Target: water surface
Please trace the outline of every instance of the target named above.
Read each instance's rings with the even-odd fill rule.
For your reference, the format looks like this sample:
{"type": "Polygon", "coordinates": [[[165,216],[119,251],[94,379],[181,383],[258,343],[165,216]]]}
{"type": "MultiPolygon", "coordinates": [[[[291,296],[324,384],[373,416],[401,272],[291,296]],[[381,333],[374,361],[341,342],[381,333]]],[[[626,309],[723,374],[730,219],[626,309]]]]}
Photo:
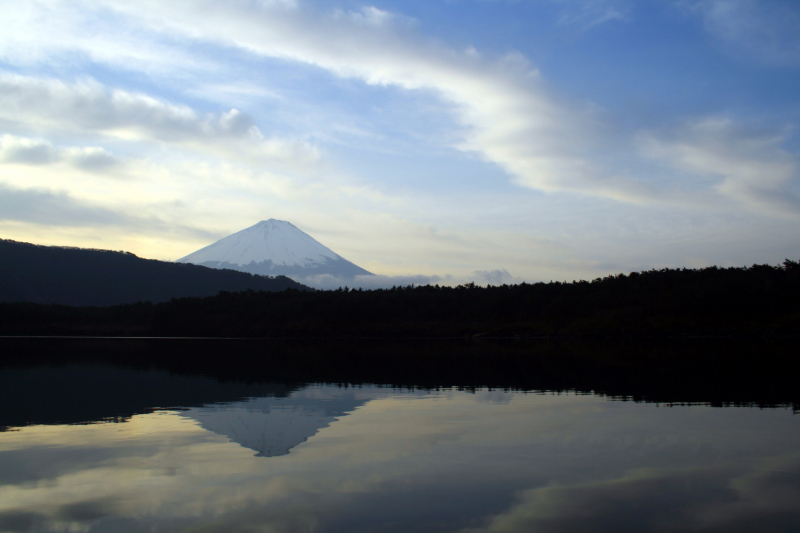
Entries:
{"type": "Polygon", "coordinates": [[[213,376],[85,361],[60,364],[17,364],[0,367],[2,406],[0,418],[0,531],[172,532],[176,531],[363,532],[800,531],[800,420],[788,401],[768,409],[753,406],[677,405],[685,398],[676,392],[672,403],[633,401],[579,391],[457,386],[396,386],[381,384],[219,379],[213,376]]]}

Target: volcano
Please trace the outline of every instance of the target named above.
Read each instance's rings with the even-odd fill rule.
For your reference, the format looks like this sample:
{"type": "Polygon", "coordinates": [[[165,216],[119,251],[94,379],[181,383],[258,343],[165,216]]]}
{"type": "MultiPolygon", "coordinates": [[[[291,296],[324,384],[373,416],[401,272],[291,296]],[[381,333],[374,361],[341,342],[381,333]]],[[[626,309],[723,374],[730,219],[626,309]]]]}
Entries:
{"type": "Polygon", "coordinates": [[[220,269],[229,269],[261,275],[275,276],[282,275],[298,280],[314,276],[326,274],[341,280],[351,280],[358,275],[372,275],[371,273],[340,256],[289,222],[269,219],[223,238],[176,261],[220,269]]]}

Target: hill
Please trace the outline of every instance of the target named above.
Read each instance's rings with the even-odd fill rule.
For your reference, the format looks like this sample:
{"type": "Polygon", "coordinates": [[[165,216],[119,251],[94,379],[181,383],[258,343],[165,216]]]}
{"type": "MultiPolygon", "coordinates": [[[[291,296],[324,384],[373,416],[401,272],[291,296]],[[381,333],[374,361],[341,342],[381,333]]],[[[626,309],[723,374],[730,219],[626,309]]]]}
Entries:
{"type": "Polygon", "coordinates": [[[173,298],[213,296],[222,291],[282,291],[290,288],[304,290],[308,288],[282,276],[269,277],[234,271],[213,269],[201,266],[142,259],[128,252],[38,245],[0,239],[0,302],[23,302],[77,306],[105,306],[141,302],[164,302],[173,298]]]}
{"type": "Polygon", "coordinates": [[[0,305],[0,334],[48,335],[53,334],[224,337],[575,337],[800,336],[800,264],[788,260],[781,266],[757,265],[743,268],[665,269],[566,283],[557,282],[481,287],[471,284],[454,287],[424,286],[369,291],[347,290],[304,292],[289,290],[277,293],[227,292],[208,298],[184,298],[150,306],[121,306],[91,309],[6,304],[0,305]]]}

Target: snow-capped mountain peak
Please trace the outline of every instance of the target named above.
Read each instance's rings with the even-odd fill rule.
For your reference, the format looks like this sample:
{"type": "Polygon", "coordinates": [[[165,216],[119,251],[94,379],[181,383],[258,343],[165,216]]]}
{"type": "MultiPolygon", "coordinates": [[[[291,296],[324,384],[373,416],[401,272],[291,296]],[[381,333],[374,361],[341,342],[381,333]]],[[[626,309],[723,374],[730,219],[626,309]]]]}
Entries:
{"type": "Polygon", "coordinates": [[[178,260],[178,262],[192,263],[217,268],[228,268],[263,275],[285,275],[295,278],[303,278],[311,275],[330,274],[336,277],[351,278],[357,275],[369,275],[370,273],[346,260],[289,222],[272,219],[268,219],[235,233],[178,260]]]}

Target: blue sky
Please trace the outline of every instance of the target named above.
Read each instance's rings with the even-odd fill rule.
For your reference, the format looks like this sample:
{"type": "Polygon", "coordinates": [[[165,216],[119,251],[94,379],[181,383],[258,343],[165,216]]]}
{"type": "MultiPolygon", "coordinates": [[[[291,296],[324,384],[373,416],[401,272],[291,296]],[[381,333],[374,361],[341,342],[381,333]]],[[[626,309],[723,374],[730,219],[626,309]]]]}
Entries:
{"type": "Polygon", "coordinates": [[[354,1],[260,0],[157,2],[31,0],[26,2],[1,1],[0,65],[0,237],[31,242],[129,250],[144,257],[173,260],[267,217],[290,221],[345,257],[391,281],[410,279],[422,282],[571,280],[651,268],[774,263],[800,255],[800,4],[792,0],[498,0],[354,1]]]}

